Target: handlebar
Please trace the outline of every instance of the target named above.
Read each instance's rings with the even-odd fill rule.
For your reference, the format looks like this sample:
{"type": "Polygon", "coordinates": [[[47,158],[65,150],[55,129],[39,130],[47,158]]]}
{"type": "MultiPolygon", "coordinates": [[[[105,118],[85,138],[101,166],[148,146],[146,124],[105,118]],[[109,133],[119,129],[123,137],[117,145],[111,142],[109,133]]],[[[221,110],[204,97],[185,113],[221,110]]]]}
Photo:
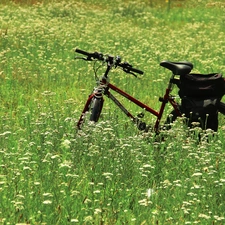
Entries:
{"type": "Polygon", "coordinates": [[[91,53],[85,51],[83,50],[77,49],[74,51],[80,54],[84,54],[83,55],[87,56],[86,60],[91,60],[93,59],[91,58],[96,59],[103,61],[104,59],[103,54],[97,52],[91,53]]]}
{"type": "Polygon", "coordinates": [[[75,52],[88,56],[91,54],[87,52],[79,49],[75,49],[75,52]]]}
{"type": "Polygon", "coordinates": [[[109,65],[114,65],[116,67],[122,67],[124,72],[133,74],[134,73],[143,74],[144,72],[138,69],[134,68],[128,63],[127,62],[121,63],[121,58],[119,56],[113,57],[114,56],[105,55],[101,53],[98,52],[90,53],[80,49],[75,49],[75,53],[76,52],[83,55],[88,56],[85,58],[81,58],[88,61],[92,61],[94,59],[101,61],[105,61],[106,62],[111,64],[109,65]]]}

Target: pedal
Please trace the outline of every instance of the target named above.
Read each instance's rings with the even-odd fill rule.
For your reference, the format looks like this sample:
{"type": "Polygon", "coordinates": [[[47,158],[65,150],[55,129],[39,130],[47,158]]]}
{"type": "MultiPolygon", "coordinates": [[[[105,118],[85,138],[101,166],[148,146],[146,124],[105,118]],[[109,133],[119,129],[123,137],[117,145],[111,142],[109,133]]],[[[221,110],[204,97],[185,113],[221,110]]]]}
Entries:
{"type": "Polygon", "coordinates": [[[137,125],[138,129],[141,130],[146,130],[146,123],[144,122],[139,122],[137,125]]]}

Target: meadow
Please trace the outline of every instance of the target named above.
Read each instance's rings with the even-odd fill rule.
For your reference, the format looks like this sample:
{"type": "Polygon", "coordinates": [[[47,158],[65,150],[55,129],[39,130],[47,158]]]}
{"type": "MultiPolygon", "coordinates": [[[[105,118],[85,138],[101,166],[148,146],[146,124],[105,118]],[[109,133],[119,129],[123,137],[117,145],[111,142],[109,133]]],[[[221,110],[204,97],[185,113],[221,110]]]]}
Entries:
{"type": "MultiPolygon", "coordinates": [[[[224,139],[225,121],[223,116],[219,115],[219,131],[213,135],[208,131],[204,132],[198,129],[189,129],[179,120],[175,122],[171,130],[162,132],[158,137],[151,133],[142,133],[107,100],[103,113],[104,117],[98,124],[77,131],[76,124],[86,99],[95,83],[91,64],[84,61],[74,60],[74,49],[78,48],[92,52],[96,51],[121,56],[123,60],[144,71],[144,75],[138,78],[133,77],[116,70],[111,73],[111,82],[158,110],[158,97],[162,95],[171,73],[159,66],[161,60],[188,60],[194,64],[193,72],[207,73],[214,72],[225,73],[225,5],[222,1],[204,0],[167,0],[126,0],[122,1],[92,0],[72,0],[68,1],[46,0],[1,0],[0,5],[0,154],[0,225],[48,224],[86,224],[135,224],[139,225],[156,224],[225,224],[225,143],[224,139]],[[198,141],[199,132],[203,138],[201,142],[198,141]]],[[[129,102],[124,102],[131,111],[139,113],[129,102]]],[[[154,122],[154,117],[146,115],[145,121],[150,123],[154,122]]],[[[169,107],[165,113],[171,112],[169,107]]]]}

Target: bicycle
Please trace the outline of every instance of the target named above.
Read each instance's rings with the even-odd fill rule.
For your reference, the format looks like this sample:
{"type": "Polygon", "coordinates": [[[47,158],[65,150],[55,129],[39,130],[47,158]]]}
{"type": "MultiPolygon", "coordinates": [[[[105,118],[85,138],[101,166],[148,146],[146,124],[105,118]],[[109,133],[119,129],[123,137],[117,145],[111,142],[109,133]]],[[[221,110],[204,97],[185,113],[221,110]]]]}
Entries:
{"type": "MultiPolygon", "coordinates": [[[[167,117],[166,123],[173,122],[175,121],[177,117],[181,117],[183,115],[183,111],[180,104],[175,101],[175,97],[171,95],[174,84],[178,84],[178,79],[174,76],[182,76],[190,73],[193,68],[193,63],[186,61],[171,62],[173,61],[162,61],[159,65],[171,71],[172,73],[168,85],[166,89],[163,97],[159,97],[159,101],[162,103],[158,111],[149,106],[122,90],[116,86],[110,83],[109,78],[109,72],[114,68],[120,68],[126,73],[131,74],[137,77],[137,74],[143,75],[145,73],[139,69],[134,68],[132,65],[127,62],[122,62],[120,57],[118,56],[105,55],[101,53],[97,52],[91,53],[79,49],[75,49],[75,52],[83,55],[86,57],[75,57],[75,59],[81,59],[87,61],[98,61],[102,62],[102,65],[106,64],[106,69],[102,77],[98,79],[97,73],[97,69],[94,69],[96,81],[96,85],[87,100],[81,115],[77,123],[78,129],[81,129],[82,125],[84,122],[87,112],[90,112],[90,116],[89,120],[94,122],[98,122],[103,107],[104,101],[104,96],[106,96],[113,101],[126,116],[130,118],[133,123],[136,124],[138,129],[144,131],[148,131],[149,127],[146,123],[141,120],[145,114],[140,113],[136,116],[130,113],[124,105],[112,94],[110,90],[112,90],[116,92],[145,111],[151,114],[156,117],[156,120],[153,128],[156,133],[158,133],[160,129],[160,123],[167,103],[171,104],[173,108],[172,114],[172,118],[167,117]]],[[[224,113],[225,106],[222,102],[221,109],[222,113],[224,113]]]]}

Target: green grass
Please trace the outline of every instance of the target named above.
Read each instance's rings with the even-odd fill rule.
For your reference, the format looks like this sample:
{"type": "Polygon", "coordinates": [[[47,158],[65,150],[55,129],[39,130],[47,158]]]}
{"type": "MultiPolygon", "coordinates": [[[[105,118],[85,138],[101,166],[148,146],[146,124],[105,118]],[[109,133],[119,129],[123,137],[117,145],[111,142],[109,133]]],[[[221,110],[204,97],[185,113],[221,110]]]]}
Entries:
{"type": "MultiPolygon", "coordinates": [[[[79,117],[86,99],[94,84],[94,80],[91,63],[74,60],[74,49],[78,48],[88,51],[99,51],[119,56],[146,73],[139,80],[120,71],[111,72],[111,81],[156,109],[159,107],[158,99],[165,89],[170,73],[159,66],[159,62],[165,59],[172,60],[189,60],[195,64],[193,72],[209,73],[225,71],[224,51],[225,15],[224,2],[200,1],[144,1],[137,0],[129,1],[84,0],[62,1],[16,1],[0,1],[0,118],[0,224],[152,224],[224,224],[225,199],[224,136],[224,119],[220,114],[219,119],[220,124],[218,133],[213,136],[197,130],[187,130],[181,121],[177,121],[169,132],[162,133],[156,139],[152,133],[142,134],[106,99],[106,106],[103,112],[104,119],[97,125],[77,132],[75,125],[79,117]],[[198,143],[199,131],[203,137],[202,143],[198,143]]],[[[129,110],[139,113],[138,109],[125,101],[129,110]]],[[[146,122],[153,123],[154,117],[146,115],[146,122]]]]}

